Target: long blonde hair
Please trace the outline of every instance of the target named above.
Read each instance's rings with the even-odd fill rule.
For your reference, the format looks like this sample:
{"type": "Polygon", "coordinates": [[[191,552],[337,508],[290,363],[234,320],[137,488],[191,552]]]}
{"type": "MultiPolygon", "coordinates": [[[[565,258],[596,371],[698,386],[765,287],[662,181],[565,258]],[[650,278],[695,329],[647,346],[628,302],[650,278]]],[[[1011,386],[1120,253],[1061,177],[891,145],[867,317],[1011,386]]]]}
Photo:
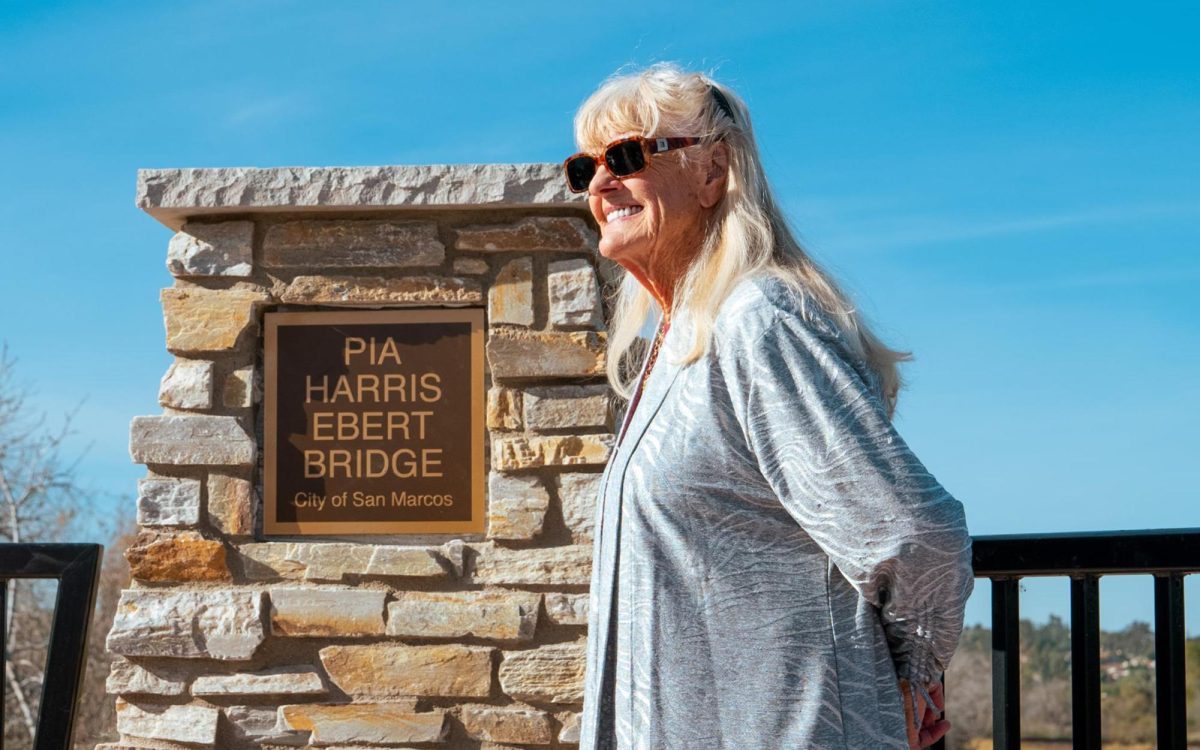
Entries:
{"type": "MultiPolygon", "coordinates": [[[[673,305],[688,312],[695,334],[691,348],[683,355],[682,364],[691,364],[707,352],[719,307],[739,281],[748,275],[764,271],[778,277],[805,298],[815,301],[839,328],[849,348],[877,375],[890,419],[894,412],[902,382],[896,363],[912,359],[911,353],[888,348],[875,336],[837,283],[808,256],[794,235],[779,208],[764,173],[746,105],[733,91],[701,73],[687,72],[674,63],[663,62],[634,73],[613,75],[585,101],[575,116],[575,136],[579,149],[598,153],[615,134],[636,133],[646,137],[698,135],[706,147],[722,139],[729,147],[729,165],[725,195],[716,207],[701,248],[674,288],[673,305]],[[717,102],[709,87],[719,90],[734,115],[732,119],[717,102]]],[[[626,399],[631,398],[638,366],[628,366],[643,325],[656,302],[633,274],[623,273],[615,296],[608,338],[606,373],[613,390],[626,399]]],[[[677,152],[686,165],[690,149],[677,152]]]]}

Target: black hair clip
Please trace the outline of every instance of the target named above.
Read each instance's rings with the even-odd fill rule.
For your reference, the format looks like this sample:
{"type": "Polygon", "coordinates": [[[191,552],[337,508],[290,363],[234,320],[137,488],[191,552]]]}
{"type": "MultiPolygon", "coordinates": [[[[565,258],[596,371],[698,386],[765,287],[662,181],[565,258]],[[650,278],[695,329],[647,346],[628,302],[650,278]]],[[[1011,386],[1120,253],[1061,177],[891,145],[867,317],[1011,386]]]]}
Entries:
{"type": "Polygon", "coordinates": [[[734,114],[729,102],[722,92],[714,85],[709,84],[709,88],[713,98],[720,110],[726,114],[735,125],[737,124],[737,119],[734,114]]]}

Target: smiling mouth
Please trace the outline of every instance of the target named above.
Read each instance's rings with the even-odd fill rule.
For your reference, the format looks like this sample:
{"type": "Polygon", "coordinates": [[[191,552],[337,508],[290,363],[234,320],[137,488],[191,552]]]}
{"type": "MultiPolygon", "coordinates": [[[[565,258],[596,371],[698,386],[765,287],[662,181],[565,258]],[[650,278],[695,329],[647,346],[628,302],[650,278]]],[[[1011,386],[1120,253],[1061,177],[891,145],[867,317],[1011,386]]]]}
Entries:
{"type": "Polygon", "coordinates": [[[606,221],[611,223],[611,222],[631,216],[641,212],[643,207],[639,206],[626,206],[612,211],[606,214],[606,221]]]}

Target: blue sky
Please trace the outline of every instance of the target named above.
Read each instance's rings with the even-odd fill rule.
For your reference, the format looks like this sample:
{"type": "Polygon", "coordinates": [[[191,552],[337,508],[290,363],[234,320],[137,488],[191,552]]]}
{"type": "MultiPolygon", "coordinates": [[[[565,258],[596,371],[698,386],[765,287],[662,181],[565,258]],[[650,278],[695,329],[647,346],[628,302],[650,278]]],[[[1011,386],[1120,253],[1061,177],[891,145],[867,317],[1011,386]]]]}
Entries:
{"type": "MultiPolygon", "coordinates": [[[[740,92],[751,108],[769,176],[810,252],[846,285],[888,344],[914,352],[895,423],[938,480],[964,503],[973,534],[1199,527],[1200,307],[1200,53],[1193,37],[1200,14],[1195,3],[1088,3],[826,2],[604,7],[557,3],[307,3],[273,2],[86,3],[5,2],[0,10],[0,329],[38,406],[54,417],[85,399],[75,423],[85,479],[95,486],[98,511],[130,503],[143,468],[129,463],[126,437],[131,416],[157,413],[157,382],[168,366],[157,290],[172,283],[163,263],[170,232],[132,205],[137,168],[558,161],[573,150],[570,118],[583,99],[618,66],[670,60],[708,71],[740,92]]],[[[1149,579],[1105,580],[1101,622],[1108,628],[1151,617],[1149,579]]],[[[1066,609],[1066,583],[1030,584],[1022,608],[1034,620],[1066,609]]],[[[1189,579],[1189,632],[1200,633],[1200,586],[1189,579]]],[[[967,620],[987,620],[987,586],[981,583],[967,620]]]]}

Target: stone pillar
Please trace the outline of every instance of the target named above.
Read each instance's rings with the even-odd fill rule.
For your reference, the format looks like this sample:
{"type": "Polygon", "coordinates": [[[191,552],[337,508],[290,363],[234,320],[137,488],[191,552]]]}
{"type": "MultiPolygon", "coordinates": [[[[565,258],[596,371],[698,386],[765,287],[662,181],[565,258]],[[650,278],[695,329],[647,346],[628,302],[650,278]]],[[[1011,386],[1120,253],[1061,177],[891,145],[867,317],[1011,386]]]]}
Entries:
{"type": "Polygon", "coordinates": [[[620,419],[604,379],[605,302],[616,269],[596,253],[596,234],[584,202],[564,189],[557,164],[320,169],[145,170],[139,173],[137,204],[174,231],[165,262],[175,283],[161,291],[168,350],[176,357],[160,382],[162,414],[138,417],[131,424],[130,456],[148,469],[137,488],[138,541],[127,552],[135,582],[123,595],[106,646],[119,657],[107,682],[118,708],[119,747],[415,746],[453,748],[570,747],[576,745],[584,666],[592,522],[597,485],[620,419]],[[487,307],[487,530],[484,535],[264,538],[261,518],[263,315],[267,310],[474,306],[487,307]]]}

